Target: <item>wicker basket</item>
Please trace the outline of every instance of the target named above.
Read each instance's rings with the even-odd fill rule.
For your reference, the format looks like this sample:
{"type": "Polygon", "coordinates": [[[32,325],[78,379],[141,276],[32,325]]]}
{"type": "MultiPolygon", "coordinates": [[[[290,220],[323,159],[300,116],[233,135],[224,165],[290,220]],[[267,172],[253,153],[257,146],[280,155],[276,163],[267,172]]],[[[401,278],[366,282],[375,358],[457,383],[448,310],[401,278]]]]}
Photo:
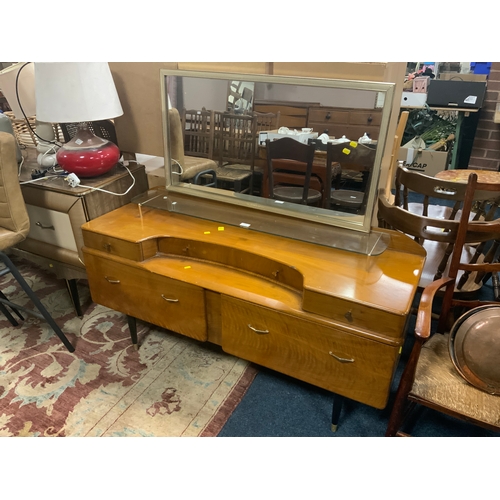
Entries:
{"type": "MultiPolygon", "coordinates": [[[[12,112],[5,112],[4,114],[10,118],[16,139],[18,143],[21,147],[35,147],[38,145],[39,141],[34,132],[36,125],[36,117],[28,117],[27,120],[21,119],[16,119],[12,112]]],[[[59,124],[53,124],[55,139],[58,142],[64,142],[62,131],[59,124]]]]}

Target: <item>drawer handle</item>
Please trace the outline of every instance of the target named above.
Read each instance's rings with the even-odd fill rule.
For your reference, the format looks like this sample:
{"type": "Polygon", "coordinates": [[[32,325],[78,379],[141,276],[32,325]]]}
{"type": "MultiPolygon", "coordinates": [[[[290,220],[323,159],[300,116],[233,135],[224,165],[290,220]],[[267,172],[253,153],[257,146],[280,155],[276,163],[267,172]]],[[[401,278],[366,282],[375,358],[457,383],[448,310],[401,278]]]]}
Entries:
{"type": "Polygon", "coordinates": [[[351,358],[343,358],[336,355],[333,352],[329,351],[329,355],[330,355],[337,360],[342,363],[353,363],[355,360],[351,358]]]}
{"type": "Polygon", "coordinates": [[[175,303],[179,302],[179,299],[175,299],[169,298],[165,296],[162,294],[161,296],[164,300],[168,302],[175,303]]]}
{"type": "Polygon", "coordinates": [[[325,117],[326,120],[329,120],[331,117],[331,113],[329,112],[328,111],[325,117]]]}
{"type": "Polygon", "coordinates": [[[253,331],[258,334],[268,334],[270,333],[269,330],[260,330],[255,328],[249,324],[247,326],[253,331]]]}
{"type": "Polygon", "coordinates": [[[41,222],[37,222],[34,224],[42,229],[46,229],[55,230],[54,226],[53,225],[51,226],[44,226],[41,222]]]}
{"type": "Polygon", "coordinates": [[[113,279],[106,276],[105,277],[105,278],[109,283],[114,284],[119,284],[120,282],[120,280],[113,279]]]}
{"type": "Polygon", "coordinates": [[[349,311],[345,313],[344,317],[350,322],[354,321],[353,320],[352,312],[350,309],[349,311]]]}

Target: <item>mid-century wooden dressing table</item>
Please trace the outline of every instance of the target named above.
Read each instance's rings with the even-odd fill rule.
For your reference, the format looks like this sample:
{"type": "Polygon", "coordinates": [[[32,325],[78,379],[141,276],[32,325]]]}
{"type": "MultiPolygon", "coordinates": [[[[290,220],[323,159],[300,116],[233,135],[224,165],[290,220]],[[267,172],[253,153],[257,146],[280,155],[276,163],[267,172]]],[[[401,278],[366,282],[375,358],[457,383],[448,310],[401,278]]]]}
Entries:
{"type": "Polygon", "coordinates": [[[91,293],[94,301],[126,314],[193,338],[218,344],[227,352],[377,408],[383,408],[387,402],[391,382],[404,339],[404,332],[425,257],[422,247],[405,236],[395,232],[380,230],[379,234],[387,248],[377,255],[368,255],[309,243],[158,209],[132,203],[86,223],[82,227],[85,246],[83,250],[91,293]]]}
{"type": "MultiPolygon", "coordinates": [[[[384,408],[388,400],[392,380],[404,340],[405,330],[425,259],[423,248],[405,235],[391,231],[371,228],[378,179],[392,103],[393,84],[280,78],[267,75],[205,74],[168,70],[161,73],[161,90],[166,173],[166,185],[155,189],[125,206],[87,222],[82,227],[84,242],[83,253],[93,300],[128,315],[132,342],[137,343],[136,319],[142,320],[190,337],[220,345],[224,351],[331,391],[339,398],[346,397],[377,408],[384,408]],[[255,82],[255,92],[271,88],[275,91],[302,90],[310,102],[332,102],[347,91],[381,104],[379,138],[372,179],[366,190],[368,201],[365,213],[353,215],[320,208],[278,203],[274,200],[179,182],[172,173],[166,98],[168,86],[176,78],[183,78],[184,106],[191,107],[190,95],[216,100],[210,89],[226,91],[231,80],[255,82]]],[[[334,404],[332,423],[336,424],[339,406],[334,404]]],[[[206,109],[224,109],[222,102],[206,109]]]]}

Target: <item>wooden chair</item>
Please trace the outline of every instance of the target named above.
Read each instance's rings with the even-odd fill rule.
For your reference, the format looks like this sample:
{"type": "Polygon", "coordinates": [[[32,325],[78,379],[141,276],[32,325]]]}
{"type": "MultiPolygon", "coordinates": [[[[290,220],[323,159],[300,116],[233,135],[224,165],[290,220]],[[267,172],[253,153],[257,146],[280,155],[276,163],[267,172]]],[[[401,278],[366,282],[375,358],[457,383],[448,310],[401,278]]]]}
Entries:
{"type": "Polygon", "coordinates": [[[456,236],[455,247],[447,276],[433,282],[424,289],[421,298],[416,321],[414,345],[400,381],[386,433],[387,437],[409,435],[403,426],[412,409],[418,404],[494,431],[500,431],[500,366],[498,362],[500,351],[500,314],[495,313],[500,303],[493,301],[465,300],[457,298],[454,293],[455,285],[460,271],[495,273],[500,271],[500,264],[493,258],[491,262],[465,263],[459,257],[467,240],[490,241],[500,238],[500,218],[493,221],[470,221],[470,215],[475,190],[496,190],[498,195],[500,187],[492,184],[477,184],[477,174],[471,174],[456,236]],[[432,309],[438,294],[443,288],[444,292],[436,333],[431,332],[432,309]]]}
{"type": "MultiPolygon", "coordinates": [[[[390,226],[394,229],[401,230],[412,237],[426,249],[427,255],[426,263],[420,281],[420,288],[424,287],[431,282],[442,277],[446,271],[455,242],[453,234],[442,234],[450,230],[439,225],[436,220],[446,220],[453,221],[458,217],[465,199],[467,184],[441,180],[398,166],[396,172],[394,205],[401,208],[404,212],[397,212],[397,221],[379,199],[379,226],[384,227],[390,226]],[[405,217],[405,212],[421,216],[419,224],[412,227],[407,227],[408,222],[416,220],[405,217]],[[426,218],[433,219],[433,224],[426,227],[426,218]],[[411,197],[418,201],[410,202],[411,197]]],[[[493,195],[490,191],[475,190],[474,195],[475,203],[474,212],[471,216],[476,220],[483,219],[491,219],[495,210],[489,205],[493,195]]],[[[484,246],[477,247],[473,241],[468,241],[462,250],[461,260],[468,261],[479,258],[484,246]]],[[[456,291],[471,293],[481,288],[483,282],[475,276],[468,282],[461,279],[456,291]]]]}
{"type": "Polygon", "coordinates": [[[216,119],[215,142],[215,149],[219,158],[219,165],[216,171],[218,187],[226,185],[235,192],[252,193],[252,181],[255,164],[255,160],[257,140],[256,118],[252,115],[239,115],[225,112],[220,114],[220,118],[216,119]]]}
{"type": "Polygon", "coordinates": [[[213,159],[214,135],[214,112],[202,108],[202,110],[188,110],[184,108],[181,114],[181,122],[183,134],[184,151],[185,155],[193,156],[203,158],[213,159]]]}
{"type": "Polygon", "coordinates": [[[330,169],[335,162],[341,165],[333,174],[332,180],[334,188],[330,188],[330,206],[335,209],[358,213],[363,213],[365,208],[367,195],[366,188],[369,184],[370,178],[374,163],[376,151],[376,147],[355,142],[349,143],[327,144],[327,168],[330,169]],[[360,183],[359,190],[341,188],[342,177],[348,169],[360,174],[360,183]]]}
{"type": "Polygon", "coordinates": [[[275,130],[279,129],[280,116],[280,112],[278,111],[275,113],[267,113],[253,112],[253,115],[255,118],[256,123],[255,124],[257,138],[260,132],[275,130]]]}
{"type": "Polygon", "coordinates": [[[286,137],[275,141],[266,140],[267,167],[267,174],[268,186],[270,198],[287,202],[311,205],[319,205],[322,199],[322,193],[315,189],[310,188],[312,166],[314,158],[315,149],[314,145],[305,145],[291,138],[286,137]],[[303,170],[301,174],[284,172],[281,166],[277,167],[273,160],[284,160],[293,161],[304,165],[303,170]]]}

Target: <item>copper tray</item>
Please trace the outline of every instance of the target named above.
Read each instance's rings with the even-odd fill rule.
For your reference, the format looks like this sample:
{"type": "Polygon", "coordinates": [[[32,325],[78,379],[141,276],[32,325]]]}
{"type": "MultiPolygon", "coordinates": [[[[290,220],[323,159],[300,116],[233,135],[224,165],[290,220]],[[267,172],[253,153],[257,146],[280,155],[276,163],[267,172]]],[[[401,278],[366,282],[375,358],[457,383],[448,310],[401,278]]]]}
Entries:
{"type": "Polygon", "coordinates": [[[462,315],[455,323],[450,333],[449,350],[452,361],[455,366],[464,379],[474,386],[490,394],[500,394],[500,305],[484,305],[476,308],[462,315]]]}

